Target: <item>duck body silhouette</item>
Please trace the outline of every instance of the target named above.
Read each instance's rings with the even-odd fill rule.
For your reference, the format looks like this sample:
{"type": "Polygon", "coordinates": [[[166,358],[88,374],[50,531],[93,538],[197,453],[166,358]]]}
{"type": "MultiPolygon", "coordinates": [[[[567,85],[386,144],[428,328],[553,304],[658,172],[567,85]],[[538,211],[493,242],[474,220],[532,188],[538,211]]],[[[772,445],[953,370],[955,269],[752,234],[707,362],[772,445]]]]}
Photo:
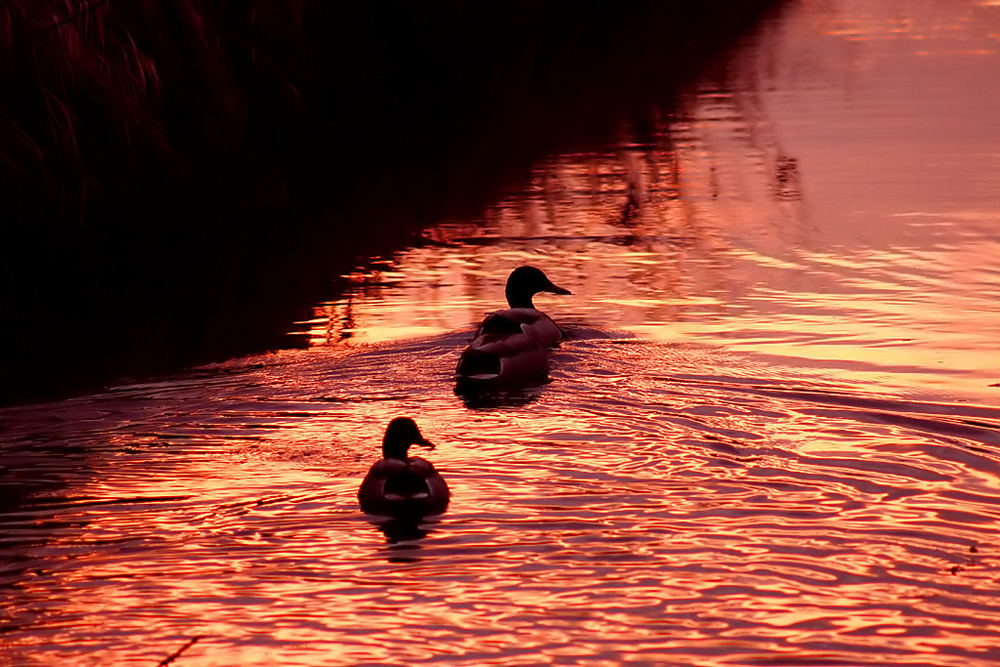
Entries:
{"type": "Polygon", "coordinates": [[[406,416],[392,419],[386,430],[382,445],[383,458],[371,466],[358,491],[358,497],[362,510],[369,514],[397,517],[418,517],[443,513],[447,507],[450,499],[450,491],[446,482],[430,462],[422,458],[408,456],[409,447],[414,444],[433,449],[434,445],[423,437],[414,421],[406,416]]]}
{"type": "Polygon", "coordinates": [[[535,308],[532,299],[539,291],[565,295],[571,292],[552,283],[540,269],[523,265],[512,272],[507,282],[505,291],[509,308],[489,314],[477,330],[472,341],[462,353],[456,373],[460,384],[500,384],[517,383],[546,378],[549,367],[549,348],[562,340],[562,332],[553,320],[535,308]]]}

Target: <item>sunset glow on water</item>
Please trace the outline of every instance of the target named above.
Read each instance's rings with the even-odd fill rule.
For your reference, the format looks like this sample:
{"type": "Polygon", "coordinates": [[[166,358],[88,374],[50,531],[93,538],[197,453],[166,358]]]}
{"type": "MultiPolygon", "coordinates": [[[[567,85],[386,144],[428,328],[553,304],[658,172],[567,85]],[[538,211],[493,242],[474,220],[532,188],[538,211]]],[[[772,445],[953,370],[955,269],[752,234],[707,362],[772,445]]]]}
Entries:
{"type": "Polygon", "coordinates": [[[725,75],[708,76],[678,111],[643,129],[624,122],[619,143],[547,158],[477,219],[443,221],[409,248],[359,267],[342,299],[316,305],[312,319],[291,326],[310,346],[202,367],[174,377],[53,403],[0,410],[6,471],[24,502],[0,514],[0,664],[154,664],[197,637],[175,664],[712,664],[992,665],[1000,662],[1000,369],[1000,88],[1000,7],[994,2],[871,2],[794,3],[736,55],[725,75]],[[503,307],[503,284],[511,269],[527,262],[574,294],[538,296],[535,303],[566,328],[567,338],[552,356],[552,382],[476,403],[453,391],[457,357],[482,314],[503,307]],[[428,455],[452,487],[450,510],[416,534],[380,529],[359,511],[355,495],[390,418],[409,414],[439,447],[428,455]]]}

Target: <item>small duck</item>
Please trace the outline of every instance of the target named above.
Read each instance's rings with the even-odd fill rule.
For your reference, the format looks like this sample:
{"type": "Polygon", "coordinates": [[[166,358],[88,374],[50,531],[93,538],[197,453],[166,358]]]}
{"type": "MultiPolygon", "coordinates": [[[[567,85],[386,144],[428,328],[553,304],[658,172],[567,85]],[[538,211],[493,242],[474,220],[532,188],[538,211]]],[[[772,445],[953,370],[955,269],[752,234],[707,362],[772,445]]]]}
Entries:
{"type": "Polygon", "coordinates": [[[384,434],[382,445],[383,458],[371,466],[357,494],[362,510],[367,513],[388,516],[424,516],[443,513],[449,504],[450,492],[445,481],[430,462],[420,457],[408,457],[408,450],[413,443],[434,450],[434,444],[424,438],[413,420],[407,417],[397,417],[390,422],[384,434]]]}
{"type": "Polygon", "coordinates": [[[457,372],[459,382],[486,383],[513,383],[547,377],[549,348],[561,340],[562,332],[551,318],[535,309],[532,299],[535,294],[542,292],[567,295],[572,292],[552,283],[542,271],[532,266],[521,266],[513,271],[507,280],[505,292],[509,308],[489,314],[477,330],[472,342],[462,353],[457,372]]]}

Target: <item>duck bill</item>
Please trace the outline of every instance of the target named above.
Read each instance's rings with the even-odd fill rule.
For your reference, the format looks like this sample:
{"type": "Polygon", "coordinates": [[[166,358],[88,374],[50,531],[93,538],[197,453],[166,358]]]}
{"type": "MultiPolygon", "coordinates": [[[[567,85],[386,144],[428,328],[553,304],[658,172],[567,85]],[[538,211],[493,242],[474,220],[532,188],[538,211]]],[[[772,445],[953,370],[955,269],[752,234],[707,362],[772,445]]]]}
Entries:
{"type": "Polygon", "coordinates": [[[425,439],[422,439],[414,443],[418,445],[432,450],[435,449],[435,445],[430,441],[425,439]]]}
{"type": "Polygon", "coordinates": [[[567,289],[558,286],[550,282],[545,291],[556,294],[565,295],[571,295],[572,293],[567,289]]]}

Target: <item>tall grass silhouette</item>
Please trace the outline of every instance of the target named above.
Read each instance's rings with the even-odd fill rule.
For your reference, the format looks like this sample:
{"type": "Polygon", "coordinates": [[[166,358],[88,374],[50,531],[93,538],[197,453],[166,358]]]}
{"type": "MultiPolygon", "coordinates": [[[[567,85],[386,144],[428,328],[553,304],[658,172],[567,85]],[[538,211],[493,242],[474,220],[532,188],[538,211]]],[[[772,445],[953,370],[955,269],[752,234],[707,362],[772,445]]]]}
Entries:
{"type": "Polygon", "coordinates": [[[4,304],[0,337],[0,400],[18,400],[68,389],[80,382],[131,372],[143,373],[279,345],[290,321],[360,255],[393,248],[416,229],[444,215],[474,212],[540,155],[612,136],[622,120],[670,109],[677,91],[776,1],[764,0],[603,3],[535,2],[335,3],[318,0],[0,0],[0,298],[4,304]]]}

